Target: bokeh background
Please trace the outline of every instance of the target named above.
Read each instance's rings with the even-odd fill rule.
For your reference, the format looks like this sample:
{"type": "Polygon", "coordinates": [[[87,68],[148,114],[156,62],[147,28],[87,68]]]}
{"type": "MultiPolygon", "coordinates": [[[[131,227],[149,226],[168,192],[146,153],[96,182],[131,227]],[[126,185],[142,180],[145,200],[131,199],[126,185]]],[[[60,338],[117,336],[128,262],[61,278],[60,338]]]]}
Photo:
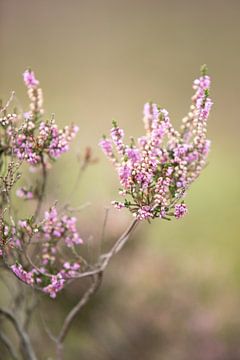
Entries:
{"type": "MultiPolygon", "coordinates": [[[[79,125],[80,131],[70,153],[65,156],[52,168],[48,185],[49,196],[47,201],[71,202],[74,206],[92,202],[79,216],[79,228],[86,240],[89,256],[93,258],[131,222],[131,215],[110,210],[105,244],[99,243],[105,209],[117,195],[118,183],[116,175],[98,148],[98,141],[103,133],[108,133],[113,117],[125,129],[127,136],[142,134],[142,107],[147,100],[154,100],[169,110],[173,123],[177,126],[189,108],[192,80],[198,75],[201,64],[206,63],[213,81],[211,93],[214,105],[209,123],[209,138],[213,141],[209,165],[191,189],[186,200],[189,207],[189,215],[181,221],[143,223],[127,246],[109,267],[101,290],[80,316],[66,342],[66,359],[73,360],[236,360],[240,359],[240,285],[239,188],[240,165],[239,161],[240,45],[240,2],[236,0],[131,0],[71,0],[67,1],[59,0],[0,0],[0,97],[6,100],[11,90],[16,90],[19,106],[26,107],[28,102],[21,75],[28,66],[35,70],[44,91],[45,106],[47,117],[54,113],[58,122],[63,125],[73,121],[79,125]],[[99,162],[87,169],[71,200],[70,195],[78,173],[77,154],[82,154],[86,146],[91,146],[99,162]]],[[[43,300],[42,309],[53,329],[57,329],[65,313],[78,298],[82,284],[73,286],[55,301],[43,300]]],[[[32,335],[41,359],[51,359],[53,349],[36,316],[32,328],[32,335]]],[[[3,286],[1,288],[1,301],[5,299],[3,286]]],[[[8,359],[2,348],[0,358],[8,359]]],[[[25,180],[31,175],[25,174],[25,180]]]]}

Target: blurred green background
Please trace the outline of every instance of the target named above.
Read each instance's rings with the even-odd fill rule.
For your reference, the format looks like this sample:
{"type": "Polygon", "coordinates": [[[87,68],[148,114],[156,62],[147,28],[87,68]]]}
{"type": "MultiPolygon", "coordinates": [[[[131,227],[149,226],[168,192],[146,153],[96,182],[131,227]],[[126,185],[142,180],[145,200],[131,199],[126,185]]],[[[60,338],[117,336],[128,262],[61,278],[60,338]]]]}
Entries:
{"type": "MultiPolygon", "coordinates": [[[[88,245],[90,256],[96,257],[100,250],[99,238],[106,206],[117,197],[118,182],[116,175],[97,145],[102,134],[108,132],[113,118],[125,129],[127,136],[143,134],[142,109],[146,101],[153,100],[169,110],[174,125],[178,126],[189,109],[192,80],[198,76],[201,64],[207,63],[212,80],[212,96],[214,104],[209,123],[209,137],[212,141],[210,164],[191,189],[186,200],[189,207],[189,215],[181,221],[143,223],[130,243],[109,267],[101,290],[79,318],[67,340],[66,359],[123,360],[240,360],[240,290],[239,185],[240,165],[239,161],[240,37],[240,1],[236,0],[191,0],[87,0],[51,0],[0,0],[0,97],[6,100],[10,91],[14,89],[21,105],[26,108],[28,101],[20,74],[28,67],[34,69],[43,89],[47,116],[54,112],[58,122],[62,125],[73,121],[79,125],[80,131],[70,153],[62,157],[51,171],[48,187],[49,194],[48,201],[67,202],[78,172],[77,154],[90,144],[99,162],[87,170],[72,198],[73,205],[79,205],[89,201],[93,204],[80,214],[79,230],[86,240],[93,235],[88,245]]],[[[76,300],[81,288],[76,284],[56,301],[47,301],[42,305],[46,313],[51,313],[51,326],[56,328],[64,314],[76,300]]],[[[108,242],[121,233],[131,219],[128,213],[111,210],[108,225],[108,242]]],[[[36,345],[44,359],[51,358],[52,346],[35,320],[33,327],[36,345]],[[42,353],[42,344],[47,344],[46,353],[42,353]]]]}

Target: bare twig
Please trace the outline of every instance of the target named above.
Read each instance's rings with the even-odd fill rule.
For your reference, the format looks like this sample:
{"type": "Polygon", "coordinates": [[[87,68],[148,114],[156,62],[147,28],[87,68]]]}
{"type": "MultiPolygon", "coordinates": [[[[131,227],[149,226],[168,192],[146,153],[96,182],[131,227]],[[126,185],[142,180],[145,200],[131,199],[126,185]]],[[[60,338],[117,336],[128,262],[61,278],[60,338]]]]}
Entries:
{"type": "Polygon", "coordinates": [[[5,112],[10,105],[13,100],[15,96],[15,92],[13,90],[7,102],[4,107],[1,107],[0,109],[0,113],[5,112]]]}
{"type": "Polygon", "coordinates": [[[40,316],[43,326],[44,329],[49,338],[50,339],[54,342],[58,341],[57,340],[57,338],[55,337],[50,329],[47,324],[44,318],[42,313],[40,311],[40,316]]]}
{"type": "Polygon", "coordinates": [[[76,278],[82,278],[92,276],[104,271],[108,265],[109,262],[114,255],[118,253],[127,241],[129,237],[136,227],[138,223],[138,219],[135,219],[130,225],[127,229],[114,244],[110,250],[110,251],[106,253],[101,255],[98,262],[94,268],[94,266],[88,271],[82,273],[76,276],[76,278]]]}
{"type": "Polygon", "coordinates": [[[11,356],[13,360],[18,360],[18,356],[14,347],[12,343],[8,337],[4,334],[1,331],[0,333],[0,340],[5,346],[11,356]]]}
{"type": "Polygon", "coordinates": [[[33,298],[30,304],[27,304],[25,311],[25,317],[23,326],[25,330],[28,330],[32,316],[35,310],[39,304],[39,297],[35,297],[37,298],[33,298]]]}
{"type": "Polygon", "coordinates": [[[68,314],[63,323],[63,325],[58,336],[55,341],[56,343],[57,360],[63,360],[63,343],[70,329],[73,322],[81,310],[88,302],[92,296],[97,291],[101,284],[103,274],[110,261],[112,257],[118,253],[127,241],[134,230],[138,224],[138,220],[135,219],[126,230],[119,238],[114,244],[109,252],[104,254],[100,256],[99,261],[96,266],[96,268],[91,271],[86,272],[79,275],[79,277],[92,277],[92,283],[79,301],[75,306],[68,314]]]}
{"type": "Polygon", "coordinates": [[[105,232],[106,228],[109,215],[109,210],[110,210],[108,206],[105,210],[104,220],[103,223],[101,235],[100,242],[100,254],[101,252],[101,248],[102,250],[103,243],[105,236],[105,232]]]}
{"type": "Polygon", "coordinates": [[[34,264],[28,253],[27,248],[25,251],[25,256],[27,260],[32,267],[34,269],[40,274],[41,274],[50,278],[52,278],[52,274],[49,273],[45,271],[42,271],[38,266],[34,264]]]}
{"type": "Polygon", "coordinates": [[[42,174],[42,183],[39,195],[38,196],[38,200],[36,208],[34,215],[34,218],[37,219],[37,218],[40,213],[44,196],[47,182],[47,173],[46,164],[44,162],[43,156],[41,156],[42,174]]]}
{"type": "Polygon", "coordinates": [[[15,316],[8,310],[6,310],[2,308],[0,308],[0,315],[4,316],[14,327],[18,335],[21,342],[23,353],[24,359],[29,360],[37,360],[37,358],[31,344],[29,337],[27,333],[23,328],[15,316]]]}
{"type": "MultiPolygon", "coordinates": [[[[78,186],[83,175],[88,166],[97,162],[97,158],[92,158],[92,149],[89,147],[87,147],[84,154],[82,163],[80,163],[79,169],[76,180],[71,192],[70,191],[69,199],[72,199],[73,196],[77,190],[78,186]]],[[[81,161],[81,159],[82,158],[78,157],[78,160],[81,161]]]]}
{"type": "Polygon", "coordinates": [[[73,322],[79,313],[82,308],[86,305],[92,296],[92,295],[96,293],[101,284],[102,276],[102,272],[99,272],[95,277],[94,275],[93,280],[91,285],[84,294],[80,300],[75,306],[68,314],[64,321],[63,325],[59,334],[56,340],[56,350],[57,360],[62,360],[63,358],[63,343],[68,333],[73,322]]]}
{"type": "Polygon", "coordinates": [[[65,210],[71,213],[77,212],[81,212],[82,211],[86,208],[90,206],[92,204],[89,202],[87,202],[77,207],[72,207],[68,204],[67,204],[62,208],[65,210]]]}

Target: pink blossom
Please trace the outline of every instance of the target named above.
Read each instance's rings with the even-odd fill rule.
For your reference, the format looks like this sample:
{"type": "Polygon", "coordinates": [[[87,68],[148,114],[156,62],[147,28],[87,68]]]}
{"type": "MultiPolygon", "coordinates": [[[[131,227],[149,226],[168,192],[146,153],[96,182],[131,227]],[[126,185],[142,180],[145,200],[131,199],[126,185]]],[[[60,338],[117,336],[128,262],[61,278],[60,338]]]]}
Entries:
{"type": "Polygon", "coordinates": [[[182,204],[177,204],[175,205],[175,209],[174,214],[177,219],[179,219],[186,215],[188,211],[187,208],[187,206],[185,204],[181,203],[182,204]]]}
{"type": "Polygon", "coordinates": [[[35,75],[33,71],[31,70],[26,70],[23,74],[23,78],[25,83],[27,87],[32,88],[38,86],[39,82],[35,77],[35,75]]]}
{"type": "Polygon", "coordinates": [[[100,143],[107,157],[112,159],[115,146],[115,152],[113,164],[117,170],[120,182],[123,188],[119,194],[126,197],[124,203],[113,201],[115,207],[119,208],[127,207],[137,219],[141,220],[153,218],[168,218],[173,216],[173,208],[178,219],[187,213],[184,204],[175,205],[182,197],[190,185],[199,175],[205,165],[210,146],[210,142],[206,137],[207,122],[212,105],[212,101],[209,97],[210,79],[205,73],[193,83],[194,94],[190,111],[182,122],[181,130],[177,131],[172,124],[167,110],[159,107],[156,103],[148,103],[144,105],[143,118],[146,134],[138,138],[136,142],[132,139],[130,146],[123,143],[124,131],[118,127],[116,121],[111,131],[112,141],[104,138],[100,143]]]}
{"type": "Polygon", "coordinates": [[[65,281],[65,279],[63,279],[62,274],[59,273],[51,278],[51,283],[45,287],[43,289],[44,292],[50,295],[51,298],[56,298],[57,293],[63,289],[65,281]]]}
{"type": "Polygon", "coordinates": [[[32,286],[34,282],[33,273],[32,271],[28,272],[23,269],[22,265],[18,264],[15,264],[11,266],[11,268],[12,270],[19,279],[27,284],[32,286]]]}

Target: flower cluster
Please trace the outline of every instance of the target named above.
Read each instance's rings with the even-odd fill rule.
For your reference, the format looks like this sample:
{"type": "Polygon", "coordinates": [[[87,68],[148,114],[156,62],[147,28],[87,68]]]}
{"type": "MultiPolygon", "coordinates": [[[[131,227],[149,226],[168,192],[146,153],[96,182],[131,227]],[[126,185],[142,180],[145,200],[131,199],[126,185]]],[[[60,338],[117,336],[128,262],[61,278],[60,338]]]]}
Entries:
{"type": "Polygon", "coordinates": [[[24,270],[21,264],[15,264],[11,266],[11,268],[14,274],[23,282],[27,284],[32,286],[34,283],[34,271],[32,271],[28,272],[24,270]]]}
{"type": "Polygon", "coordinates": [[[70,141],[74,138],[78,130],[78,127],[73,125],[71,126],[67,126],[63,129],[59,130],[56,124],[54,119],[48,122],[41,122],[38,128],[36,129],[35,125],[30,119],[26,119],[24,124],[15,135],[12,140],[12,144],[14,153],[19,160],[24,160],[33,166],[40,164],[43,160],[46,155],[51,159],[56,159],[62,154],[69,150],[69,145],[70,141]],[[35,129],[38,133],[36,134],[35,129]]]}
{"type": "Polygon", "coordinates": [[[23,251],[33,240],[39,244],[38,259],[38,265],[33,264],[30,260],[29,256],[26,257],[27,261],[25,265],[17,261],[10,267],[14,274],[23,282],[48,294],[54,298],[59,291],[62,290],[69,280],[76,278],[80,271],[80,267],[79,258],[66,261],[62,254],[64,246],[72,251],[73,255],[75,252],[75,246],[84,243],[80,237],[76,228],[76,218],[65,215],[59,216],[55,206],[46,211],[41,224],[36,224],[33,218],[18,221],[17,225],[10,225],[5,222],[2,223],[0,248],[2,257],[3,253],[9,258],[18,259],[18,253],[23,251]]]}
{"type": "Polygon", "coordinates": [[[82,244],[82,240],[79,235],[76,228],[76,218],[65,215],[59,218],[56,208],[52,207],[49,211],[45,212],[45,217],[43,225],[41,230],[46,240],[49,240],[55,238],[60,239],[58,238],[64,239],[66,245],[69,247],[76,245],[82,244]]]}
{"type": "Polygon", "coordinates": [[[46,165],[48,160],[55,159],[69,150],[69,144],[75,136],[78,131],[78,127],[74,125],[66,126],[62,129],[59,129],[54,118],[48,121],[42,118],[44,113],[42,91],[39,86],[39,82],[35,77],[33,70],[26,70],[23,75],[24,82],[27,87],[30,103],[30,111],[23,113],[23,120],[20,115],[15,114],[5,114],[0,120],[0,125],[4,131],[2,136],[0,138],[0,149],[9,155],[15,155],[20,161],[26,161],[32,166],[36,166],[44,162],[46,165]]]}
{"type": "Polygon", "coordinates": [[[20,187],[22,188],[18,188],[16,192],[16,195],[20,198],[24,200],[30,200],[34,198],[34,192],[30,189],[25,188],[27,187],[20,187]]]}
{"type": "Polygon", "coordinates": [[[77,263],[73,263],[71,266],[70,263],[65,263],[62,270],[55,275],[48,274],[46,275],[43,267],[40,272],[34,268],[29,271],[24,270],[21,264],[17,263],[13,265],[12,264],[11,269],[18,279],[19,279],[26,284],[30,286],[35,287],[47,294],[52,298],[55,298],[58,292],[60,292],[65,287],[67,279],[74,279],[79,272],[80,265],[77,263]]]}
{"type": "Polygon", "coordinates": [[[210,79],[206,72],[206,68],[203,68],[201,77],[193,82],[194,93],[189,114],[183,119],[180,133],[172,125],[167,110],[161,108],[154,103],[147,103],[144,107],[144,116],[143,120],[146,132],[144,136],[140,137],[136,143],[132,138],[130,145],[123,144],[124,132],[114,121],[110,139],[105,137],[99,142],[103,151],[116,168],[122,188],[120,190],[120,195],[125,196],[124,202],[114,201],[115,207],[119,209],[128,208],[138,220],[158,218],[169,219],[169,216],[174,216],[178,219],[187,214],[187,208],[181,199],[189,186],[199,175],[205,165],[210,145],[210,141],[206,139],[207,121],[212,104],[209,97],[210,79]]]}

